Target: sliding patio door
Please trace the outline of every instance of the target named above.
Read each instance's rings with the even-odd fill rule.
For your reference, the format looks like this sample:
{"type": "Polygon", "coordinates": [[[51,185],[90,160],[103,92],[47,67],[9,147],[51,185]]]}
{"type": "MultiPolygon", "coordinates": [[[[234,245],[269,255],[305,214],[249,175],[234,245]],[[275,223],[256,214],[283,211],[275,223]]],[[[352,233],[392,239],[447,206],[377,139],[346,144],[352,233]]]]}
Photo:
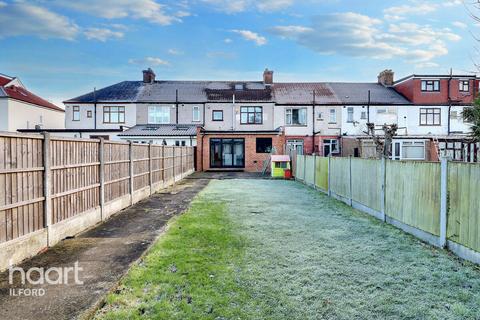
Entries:
{"type": "Polygon", "coordinates": [[[215,168],[244,168],[245,164],[245,157],[244,152],[245,150],[244,139],[229,139],[212,138],[210,141],[210,167],[215,168]]]}

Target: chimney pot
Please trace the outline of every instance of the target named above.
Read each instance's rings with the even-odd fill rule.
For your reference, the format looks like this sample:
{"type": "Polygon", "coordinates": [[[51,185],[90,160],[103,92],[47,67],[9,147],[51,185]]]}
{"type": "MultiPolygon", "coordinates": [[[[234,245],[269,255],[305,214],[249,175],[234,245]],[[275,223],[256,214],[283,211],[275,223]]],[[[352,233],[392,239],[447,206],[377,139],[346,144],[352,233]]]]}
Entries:
{"type": "Polygon", "coordinates": [[[378,75],[378,83],[383,85],[384,86],[393,86],[394,82],[394,73],[391,69],[387,69],[383,71],[378,75]]]}
{"type": "Polygon", "coordinates": [[[143,70],[143,82],[146,83],[153,83],[155,82],[155,78],[156,76],[154,72],[151,68],[146,69],[148,70],[143,70]]]}
{"type": "Polygon", "coordinates": [[[265,85],[273,85],[273,73],[275,73],[267,68],[266,68],[263,74],[263,81],[265,85]]]}

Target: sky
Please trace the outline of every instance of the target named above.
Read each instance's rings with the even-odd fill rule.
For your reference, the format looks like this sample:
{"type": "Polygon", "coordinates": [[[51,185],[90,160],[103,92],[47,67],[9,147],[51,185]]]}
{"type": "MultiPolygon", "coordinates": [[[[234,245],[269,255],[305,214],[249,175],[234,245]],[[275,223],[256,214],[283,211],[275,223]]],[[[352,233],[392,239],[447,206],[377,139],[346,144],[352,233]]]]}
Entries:
{"type": "Polygon", "coordinates": [[[63,107],[61,101],[125,80],[141,80],[143,68],[152,67],[159,80],[261,80],[264,68],[274,70],[274,81],[315,81],[374,82],[379,72],[385,69],[394,69],[396,79],[412,74],[446,74],[451,69],[462,74],[475,71],[475,62],[478,58],[476,37],[480,37],[480,28],[469,14],[469,10],[475,10],[459,0],[181,0],[81,0],[0,0],[0,73],[19,77],[29,90],[63,107]]]}

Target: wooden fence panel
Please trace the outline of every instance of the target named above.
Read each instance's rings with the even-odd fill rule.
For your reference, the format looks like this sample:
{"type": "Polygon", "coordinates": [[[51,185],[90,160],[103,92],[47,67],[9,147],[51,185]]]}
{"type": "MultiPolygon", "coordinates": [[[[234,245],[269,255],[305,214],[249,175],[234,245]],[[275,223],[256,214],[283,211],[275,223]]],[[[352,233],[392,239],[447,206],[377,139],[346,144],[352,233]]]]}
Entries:
{"type": "Polygon", "coordinates": [[[174,147],[166,146],[164,148],[164,170],[165,182],[167,182],[174,179],[174,147]]]}
{"type": "Polygon", "coordinates": [[[350,198],[350,158],[331,157],[331,166],[330,171],[331,179],[330,184],[331,182],[330,190],[336,194],[345,198],[350,198]]]}
{"type": "Polygon", "coordinates": [[[130,164],[129,155],[129,143],[124,143],[109,141],[105,141],[104,147],[105,165],[105,201],[108,202],[129,194],[130,177],[129,168],[130,164]]]}
{"type": "Polygon", "coordinates": [[[305,177],[304,174],[305,176],[304,163],[305,165],[304,155],[297,155],[296,160],[297,158],[296,162],[295,177],[300,180],[304,181],[305,177]]]}
{"type": "Polygon", "coordinates": [[[448,176],[449,204],[449,209],[447,229],[447,237],[448,239],[480,252],[480,164],[453,163],[449,163],[448,176]]]}
{"type": "Polygon", "coordinates": [[[43,186],[43,136],[37,135],[22,136],[13,134],[4,135],[0,136],[0,243],[12,240],[27,234],[44,228],[44,210],[43,203],[44,199],[43,186]]]}
{"type": "Polygon", "coordinates": [[[439,163],[415,162],[387,161],[386,170],[386,214],[391,217],[406,224],[417,228],[438,236],[440,231],[440,183],[441,168],[439,163]]]}
{"type": "Polygon", "coordinates": [[[99,192],[100,188],[100,180],[99,171],[100,167],[99,154],[99,140],[72,140],[55,138],[51,138],[50,144],[52,180],[51,186],[52,204],[52,223],[56,223],[99,206],[100,202],[99,192]]]}
{"type": "Polygon", "coordinates": [[[382,175],[382,167],[381,169],[382,162],[378,160],[372,160],[366,159],[352,158],[352,166],[351,170],[352,174],[352,199],[359,203],[377,211],[381,211],[381,199],[382,175]]]}
{"type": "Polygon", "coordinates": [[[328,191],[328,157],[316,157],[315,170],[316,170],[315,179],[315,183],[316,187],[326,192],[328,191]]]}
{"type": "Polygon", "coordinates": [[[306,156],[305,163],[305,182],[310,185],[314,185],[315,183],[315,161],[314,156],[306,156]]]}
{"type": "Polygon", "coordinates": [[[139,190],[148,186],[149,186],[149,145],[132,144],[133,165],[133,172],[134,176],[133,187],[134,191],[139,190]]]}
{"type": "Polygon", "coordinates": [[[162,182],[164,178],[163,165],[163,147],[161,146],[156,145],[152,145],[152,181],[153,183],[157,183],[162,182]]]}

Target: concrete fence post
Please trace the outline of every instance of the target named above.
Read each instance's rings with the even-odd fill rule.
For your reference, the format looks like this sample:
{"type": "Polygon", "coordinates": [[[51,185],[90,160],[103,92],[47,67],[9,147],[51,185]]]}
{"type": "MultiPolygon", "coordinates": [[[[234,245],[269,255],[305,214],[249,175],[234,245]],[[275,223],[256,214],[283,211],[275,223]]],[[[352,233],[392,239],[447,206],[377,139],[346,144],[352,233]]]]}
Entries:
{"type": "Polygon", "coordinates": [[[440,233],[439,246],[443,248],[446,246],[447,221],[448,203],[448,158],[442,156],[441,161],[441,193],[440,216],[440,233]]]}
{"type": "Polygon", "coordinates": [[[153,172],[152,155],[152,143],[149,143],[148,148],[149,167],[149,177],[150,195],[154,194],[153,193],[153,172]]]}
{"type": "Polygon", "coordinates": [[[306,177],[306,171],[307,155],[305,154],[303,155],[304,159],[303,172],[303,183],[306,184],[307,184],[306,177]]]}
{"type": "Polygon", "coordinates": [[[350,154],[349,159],[349,193],[350,197],[349,198],[349,202],[350,206],[353,206],[353,193],[352,176],[352,157],[350,154]]]}
{"type": "Polygon", "coordinates": [[[165,172],[166,174],[165,165],[165,148],[162,144],[161,149],[161,157],[162,179],[162,187],[165,187],[165,172]]]}
{"type": "Polygon", "coordinates": [[[331,165],[332,159],[330,154],[328,157],[328,196],[332,197],[331,184],[331,165]]]}
{"type": "Polygon", "coordinates": [[[131,204],[133,205],[134,196],[133,198],[134,190],[134,170],[133,151],[133,144],[130,140],[129,145],[129,173],[130,177],[129,182],[129,188],[131,199],[131,204]]]}
{"type": "Polygon", "coordinates": [[[383,155],[381,159],[380,177],[381,181],[380,196],[380,202],[381,218],[383,222],[386,222],[386,159],[383,155]]]}
{"type": "Polygon", "coordinates": [[[184,147],[180,147],[180,180],[183,179],[183,151],[184,147]]]}
{"type": "Polygon", "coordinates": [[[315,153],[313,155],[313,188],[316,189],[317,189],[316,182],[316,157],[317,157],[315,153]]]}
{"type": "Polygon", "coordinates": [[[47,230],[47,246],[50,246],[50,230],[52,223],[52,200],[51,193],[52,195],[51,184],[51,175],[52,177],[50,154],[51,153],[50,146],[50,134],[47,132],[42,133],[44,137],[43,142],[43,162],[44,170],[43,181],[44,203],[44,225],[47,230]]]}
{"type": "Polygon", "coordinates": [[[105,219],[104,218],[104,214],[105,194],[105,171],[104,142],[104,138],[100,138],[99,149],[99,160],[100,164],[99,169],[99,181],[100,185],[99,190],[100,209],[101,215],[101,220],[105,219]]]}

